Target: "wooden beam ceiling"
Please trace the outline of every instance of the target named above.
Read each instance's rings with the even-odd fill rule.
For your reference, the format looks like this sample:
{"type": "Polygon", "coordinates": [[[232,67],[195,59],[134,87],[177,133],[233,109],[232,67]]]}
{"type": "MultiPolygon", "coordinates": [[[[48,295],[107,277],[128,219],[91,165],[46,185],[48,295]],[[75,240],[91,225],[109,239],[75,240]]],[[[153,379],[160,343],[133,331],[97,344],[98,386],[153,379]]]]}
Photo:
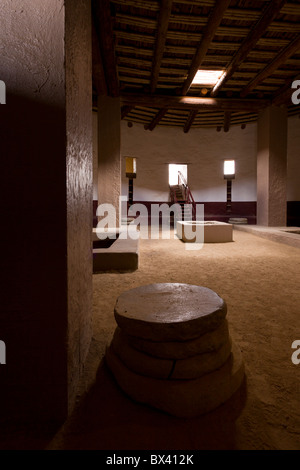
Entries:
{"type": "Polygon", "coordinates": [[[158,21],[158,27],[156,35],[155,51],[154,52],[152,69],[151,76],[150,86],[151,94],[155,92],[157,86],[160,68],[163,56],[166,40],[169,22],[170,15],[171,13],[173,0],[162,0],[162,4],[160,10],[158,21]]]}
{"type": "Polygon", "coordinates": [[[213,97],[217,96],[217,95],[220,90],[233,74],[237,69],[240,64],[246,57],[253,48],[277,15],[288,0],[272,0],[268,6],[267,4],[263,14],[255,26],[251,29],[249,33],[242,43],[240,47],[233,57],[230,63],[226,69],[226,72],[222,78],[218,82],[212,90],[211,95],[213,97]]]}
{"type": "Polygon", "coordinates": [[[295,39],[276,56],[274,60],[259,73],[254,79],[249,82],[247,86],[242,89],[240,94],[243,98],[252,91],[257,85],[263,81],[282,65],[286,62],[288,58],[295,54],[300,48],[300,34],[295,39]]]}
{"type": "Polygon", "coordinates": [[[300,112],[291,102],[291,84],[300,69],[300,52],[297,39],[300,35],[300,3],[295,0],[259,0],[251,1],[223,0],[92,0],[94,28],[93,35],[93,95],[121,96],[121,118],[145,125],[149,130],[158,125],[169,126],[181,126],[184,132],[197,127],[219,127],[225,130],[235,125],[247,122],[256,122],[259,109],[272,104],[288,106],[288,114],[292,115],[300,112]],[[214,88],[197,86],[190,88],[194,76],[199,68],[227,70],[225,75],[214,88]]]}
{"type": "Polygon", "coordinates": [[[191,66],[188,73],[188,76],[183,85],[181,90],[181,94],[185,95],[188,91],[195,76],[205,57],[210,45],[221,22],[225,11],[228,7],[230,3],[230,0],[219,0],[212,13],[204,30],[201,41],[193,58],[191,66]]]}

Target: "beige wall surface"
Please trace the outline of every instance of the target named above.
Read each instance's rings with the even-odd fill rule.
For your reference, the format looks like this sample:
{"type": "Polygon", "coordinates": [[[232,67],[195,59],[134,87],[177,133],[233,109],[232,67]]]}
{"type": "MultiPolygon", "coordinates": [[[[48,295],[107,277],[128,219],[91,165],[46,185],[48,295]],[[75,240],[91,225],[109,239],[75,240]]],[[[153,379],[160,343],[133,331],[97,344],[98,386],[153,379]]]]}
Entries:
{"type": "MultiPolygon", "coordinates": [[[[168,201],[168,163],[188,163],[188,182],[196,201],[207,202],[226,201],[226,184],[223,177],[223,160],[228,159],[236,159],[236,178],[233,184],[232,193],[233,201],[256,201],[256,124],[249,124],[244,131],[238,126],[232,127],[228,133],[218,132],[214,129],[192,129],[186,134],[179,128],[156,127],[152,132],[144,130],[143,125],[135,124],[129,129],[126,122],[121,122],[121,153],[123,165],[125,156],[130,155],[137,158],[137,177],[134,183],[134,200],[168,201]]],[[[123,166],[122,170],[122,180],[123,186],[122,193],[126,195],[127,183],[123,166]]]]}
{"type": "MultiPolygon", "coordinates": [[[[163,201],[168,201],[168,163],[188,163],[189,183],[196,200],[202,202],[210,202],[226,201],[226,195],[225,186],[222,174],[222,163],[224,159],[231,158],[236,159],[236,178],[233,184],[232,193],[233,201],[257,201],[256,170],[257,146],[256,136],[257,132],[257,123],[248,124],[244,131],[238,126],[231,127],[228,133],[218,132],[214,129],[191,129],[188,134],[184,134],[181,128],[170,128],[159,126],[152,131],[145,131],[143,125],[134,123],[130,129],[125,121],[121,121],[122,195],[127,195],[128,189],[128,181],[125,175],[125,156],[132,156],[137,158],[137,178],[134,182],[134,200],[163,201]]],[[[299,157],[300,141],[300,121],[298,117],[292,117],[288,119],[287,179],[287,201],[300,201],[300,161],[299,157]]],[[[98,193],[94,182],[94,195],[98,193]]],[[[94,146],[98,145],[95,137],[94,146]]],[[[93,113],[96,121],[96,113],[93,113]]]]}

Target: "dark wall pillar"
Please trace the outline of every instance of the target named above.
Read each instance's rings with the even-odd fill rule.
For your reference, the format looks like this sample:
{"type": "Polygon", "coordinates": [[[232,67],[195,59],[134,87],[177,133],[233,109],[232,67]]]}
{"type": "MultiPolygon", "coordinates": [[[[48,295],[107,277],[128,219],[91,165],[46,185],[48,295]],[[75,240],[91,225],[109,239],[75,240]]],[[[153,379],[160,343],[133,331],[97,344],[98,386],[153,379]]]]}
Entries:
{"type": "Polygon", "coordinates": [[[92,288],[91,226],[92,208],[92,152],[90,0],[46,0],[42,2],[3,0],[0,11],[2,55],[0,70],[0,78],[6,83],[7,93],[6,105],[0,106],[2,197],[2,214],[6,229],[2,234],[2,244],[5,248],[2,259],[0,338],[6,343],[7,365],[0,365],[0,384],[1,390],[0,419],[29,425],[44,424],[55,427],[63,421],[74,404],[76,389],[91,337],[92,288]]]}
{"type": "Polygon", "coordinates": [[[278,107],[272,106],[265,109],[260,113],[258,121],[258,138],[257,161],[257,224],[267,226],[286,226],[286,217],[287,197],[286,193],[287,165],[287,111],[285,107],[278,107]]]}

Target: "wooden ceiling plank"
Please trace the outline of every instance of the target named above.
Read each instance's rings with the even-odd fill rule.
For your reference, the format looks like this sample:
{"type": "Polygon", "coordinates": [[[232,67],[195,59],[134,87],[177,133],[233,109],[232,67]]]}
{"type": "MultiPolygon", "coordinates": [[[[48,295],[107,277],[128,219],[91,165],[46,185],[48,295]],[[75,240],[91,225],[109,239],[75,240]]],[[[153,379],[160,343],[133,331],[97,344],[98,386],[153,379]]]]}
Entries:
{"type": "Polygon", "coordinates": [[[179,96],[159,95],[132,93],[123,93],[121,96],[122,105],[140,106],[161,108],[193,109],[197,108],[206,109],[211,109],[247,111],[256,111],[271,104],[269,100],[261,99],[244,99],[222,98],[209,98],[186,96],[179,96]]]}
{"type": "Polygon", "coordinates": [[[222,20],[224,13],[230,4],[230,0],[220,0],[210,16],[207,24],[204,30],[201,41],[193,58],[191,66],[188,73],[188,76],[183,86],[181,91],[182,95],[186,95],[197,72],[208,50],[211,43],[222,20]]]}
{"type": "Polygon", "coordinates": [[[277,69],[286,62],[288,58],[295,54],[300,48],[300,35],[298,35],[293,41],[278,54],[272,62],[268,65],[252,80],[248,84],[241,92],[241,97],[244,97],[252,91],[256,86],[267,78],[277,69]]]}
{"type": "Polygon", "coordinates": [[[115,50],[111,15],[110,10],[110,0],[92,0],[92,6],[96,32],[101,46],[101,51],[103,63],[103,67],[105,72],[107,88],[108,88],[108,94],[113,97],[119,96],[119,85],[115,55],[115,50]]]}
{"type": "Polygon", "coordinates": [[[160,68],[164,52],[166,42],[169,20],[171,13],[173,0],[163,0],[160,11],[158,21],[158,25],[154,52],[152,70],[151,74],[150,87],[151,93],[155,92],[157,86],[160,68]]]}
{"type": "Polygon", "coordinates": [[[212,90],[211,95],[213,97],[217,96],[218,93],[227,80],[231,77],[240,64],[247,56],[261,37],[265,32],[268,27],[285,4],[288,0],[273,0],[266,8],[264,12],[259,20],[256,24],[250,31],[248,35],[244,40],[227,68],[225,73],[212,90]]]}

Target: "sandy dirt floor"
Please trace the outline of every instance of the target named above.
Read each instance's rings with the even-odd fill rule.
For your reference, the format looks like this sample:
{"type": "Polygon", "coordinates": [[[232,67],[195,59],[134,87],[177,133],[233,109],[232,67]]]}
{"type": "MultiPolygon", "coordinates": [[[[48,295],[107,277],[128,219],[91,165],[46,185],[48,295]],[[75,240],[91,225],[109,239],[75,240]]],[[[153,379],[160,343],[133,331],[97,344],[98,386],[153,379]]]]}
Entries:
{"type": "Polygon", "coordinates": [[[193,449],[300,450],[300,365],[293,364],[291,358],[293,351],[291,347],[294,340],[300,339],[300,293],[299,289],[300,271],[300,249],[264,239],[245,232],[234,231],[234,243],[206,244],[199,251],[186,251],[184,243],[174,237],[169,240],[140,240],[140,254],[139,269],[131,273],[101,273],[93,275],[94,291],[94,336],[82,388],[88,388],[76,411],[50,444],[48,449],[108,449],[113,450],[136,449],[175,449],[188,450],[193,449]],[[146,284],[163,282],[186,283],[208,287],[216,292],[226,301],[228,308],[227,316],[231,335],[242,351],[246,372],[246,379],[242,387],[229,401],[212,412],[193,419],[178,419],[133,401],[121,392],[105,363],[105,348],[110,342],[116,325],[113,312],[116,299],[123,291],[146,284]]]}

